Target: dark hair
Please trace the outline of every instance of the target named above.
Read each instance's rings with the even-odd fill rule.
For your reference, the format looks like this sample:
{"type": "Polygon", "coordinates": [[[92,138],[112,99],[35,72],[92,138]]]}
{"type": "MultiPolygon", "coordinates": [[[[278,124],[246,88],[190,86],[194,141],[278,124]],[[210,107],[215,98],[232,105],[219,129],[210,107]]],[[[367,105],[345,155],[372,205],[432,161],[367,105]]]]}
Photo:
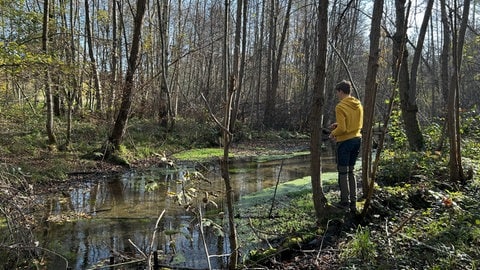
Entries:
{"type": "Polygon", "coordinates": [[[342,80],[341,82],[337,83],[335,88],[337,91],[341,91],[346,94],[350,94],[351,92],[351,84],[350,82],[346,80],[342,80]]]}

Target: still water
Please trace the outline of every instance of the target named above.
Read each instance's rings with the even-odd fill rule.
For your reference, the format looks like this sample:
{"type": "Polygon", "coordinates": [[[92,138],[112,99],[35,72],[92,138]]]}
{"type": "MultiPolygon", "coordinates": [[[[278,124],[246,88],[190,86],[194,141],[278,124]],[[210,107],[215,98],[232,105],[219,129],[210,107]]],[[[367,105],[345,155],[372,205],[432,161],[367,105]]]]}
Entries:
{"type": "MultiPolygon", "coordinates": [[[[48,269],[107,269],[101,267],[113,256],[115,264],[123,261],[143,258],[141,252],[147,253],[158,249],[162,264],[182,268],[204,269],[208,268],[205,245],[211,255],[229,254],[228,233],[223,238],[218,227],[210,226],[205,229],[203,238],[199,228],[199,212],[204,217],[225,228],[226,218],[222,218],[225,211],[224,199],[224,183],[217,165],[201,169],[204,180],[199,178],[193,165],[184,164],[174,169],[158,167],[142,171],[131,171],[124,174],[106,177],[100,181],[93,181],[58,196],[46,198],[43,202],[48,210],[47,216],[49,221],[37,237],[40,247],[56,252],[48,263],[48,269]],[[208,193],[208,199],[214,202],[206,206],[201,201],[208,193]],[[154,235],[156,220],[165,211],[158,225],[158,229],[154,235]]],[[[295,158],[277,161],[237,163],[231,164],[231,179],[235,192],[235,200],[239,200],[242,196],[275,185],[276,181],[283,182],[309,175],[310,156],[301,156],[295,158]]],[[[226,267],[226,256],[216,256],[211,258],[212,268],[219,269],[226,267]]],[[[327,160],[323,166],[333,170],[332,161],[327,160]]],[[[121,269],[136,269],[136,265],[124,265],[121,269]]]]}

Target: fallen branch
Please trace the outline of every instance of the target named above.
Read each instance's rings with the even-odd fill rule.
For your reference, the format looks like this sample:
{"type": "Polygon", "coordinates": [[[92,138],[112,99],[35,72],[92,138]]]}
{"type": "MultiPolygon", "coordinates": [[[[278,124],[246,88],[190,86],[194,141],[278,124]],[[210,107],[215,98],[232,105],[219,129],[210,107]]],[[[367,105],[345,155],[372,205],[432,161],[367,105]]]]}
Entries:
{"type": "Polygon", "coordinates": [[[142,256],[146,259],[147,257],[145,253],[130,239],[128,239],[129,243],[134,246],[137,250],[137,251],[141,253],[142,256]]]}
{"type": "Polygon", "coordinates": [[[420,213],[420,211],[418,210],[416,211],[407,218],[402,221],[397,229],[394,230],[391,234],[392,236],[401,230],[406,224],[408,222],[414,218],[414,217],[420,213]]]}
{"type": "Polygon", "coordinates": [[[329,224],[331,220],[329,219],[327,222],[324,234],[323,234],[319,249],[317,255],[317,260],[319,259],[321,251],[322,251],[324,241],[326,234],[328,230],[329,224]]]}
{"type": "Polygon", "coordinates": [[[159,223],[163,216],[166,210],[164,209],[161,213],[157,219],[153,233],[150,248],[150,252],[148,258],[148,264],[150,269],[152,267],[150,267],[151,265],[152,257],[155,253],[154,254],[153,248],[156,237],[156,232],[158,231],[159,227],[159,223]]]}
{"type": "Polygon", "coordinates": [[[264,241],[268,244],[269,248],[273,248],[271,244],[269,243],[268,239],[260,236],[258,232],[261,230],[256,229],[253,225],[252,221],[249,217],[249,225],[256,237],[264,241]]]}

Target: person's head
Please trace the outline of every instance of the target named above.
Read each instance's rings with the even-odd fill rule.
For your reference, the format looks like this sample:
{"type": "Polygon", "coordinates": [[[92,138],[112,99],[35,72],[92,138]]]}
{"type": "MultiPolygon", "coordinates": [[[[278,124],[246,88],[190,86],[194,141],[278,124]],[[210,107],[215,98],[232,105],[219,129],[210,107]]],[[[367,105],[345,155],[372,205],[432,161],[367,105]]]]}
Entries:
{"type": "Polygon", "coordinates": [[[335,88],[338,92],[342,92],[343,94],[350,95],[351,93],[351,84],[350,82],[346,80],[342,80],[341,82],[337,83],[335,88]]]}

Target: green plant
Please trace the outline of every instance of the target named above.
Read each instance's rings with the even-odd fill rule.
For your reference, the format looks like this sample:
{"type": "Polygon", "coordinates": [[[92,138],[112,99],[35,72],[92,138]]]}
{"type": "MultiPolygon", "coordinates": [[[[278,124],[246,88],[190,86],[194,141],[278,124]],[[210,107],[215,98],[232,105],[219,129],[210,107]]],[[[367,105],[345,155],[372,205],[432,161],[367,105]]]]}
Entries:
{"type": "Polygon", "coordinates": [[[382,154],[379,165],[379,170],[377,175],[378,181],[388,185],[393,185],[402,182],[406,182],[410,180],[411,176],[417,175],[421,175],[429,179],[433,177],[445,175],[445,170],[446,172],[448,162],[446,158],[434,152],[429,151],[421,152],[416,152],[395,150],[386,149],[382,154]]]}
{"type": "Polygon", "coordinates": [[[343,259],[355,258],[367,263],[371,262],[376,258],[377,254],[377,249],[376,251],[377,245],[372,240],[370,234],[370,228],[366,227],[359,226],[349,242],[347,242],[345,247],[339,256],[343,259]]]}

